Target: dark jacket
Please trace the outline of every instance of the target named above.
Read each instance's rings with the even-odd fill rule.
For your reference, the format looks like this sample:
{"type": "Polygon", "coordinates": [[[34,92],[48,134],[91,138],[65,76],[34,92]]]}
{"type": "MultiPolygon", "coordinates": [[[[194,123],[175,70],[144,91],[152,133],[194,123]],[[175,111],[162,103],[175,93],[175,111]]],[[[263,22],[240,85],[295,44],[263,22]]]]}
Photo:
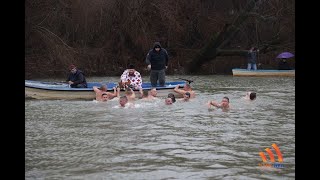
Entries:
{"type": "Polygon", "coordinates": [[[247,59],[248,57],[248,63],[256,64],[257,60],[257,52],[255,51],[250,52],[249,50],[247,57],[248,55],[247,59]]]}
{"type": "Polygon", "coordinates": [[[163,48],[162,48],[160,43],[159,42],[155,42],[153,47],[148,53],[146,58],[146,62],[148,65],[151,64],[151,70],[160,70],[165,69],[165,66],[168,66],[168,55],[167,51],[163,48]],[[160,50],[158,53],[155,49],[156,46],[160,46],[160,50]]]}
{"type": "Polygon", "coordinates": [[[83,72],[77,69],[76,73],[75,74],[71,73],[69,75],[66,81],[71,81],[75,83],[73,85],[75,86],[79,84],[84,84],[85,86],[86,87],[87,87],[87,83],[84,75],[83,72]]]}
{"type": "Polygon", "coordinates": [[[286,61],[280,60],[279,64],[278,65],[278,69],[281,70],[291,70],[292,68],[291,69],[289,65],[286,61]]]}

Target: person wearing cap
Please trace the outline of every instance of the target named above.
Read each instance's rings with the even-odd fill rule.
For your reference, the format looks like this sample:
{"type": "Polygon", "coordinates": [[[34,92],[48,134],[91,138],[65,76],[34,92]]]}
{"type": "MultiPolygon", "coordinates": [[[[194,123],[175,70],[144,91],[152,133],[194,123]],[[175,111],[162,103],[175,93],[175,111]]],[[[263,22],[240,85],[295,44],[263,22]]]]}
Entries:
{"type": "Polygon", "coordinates": [[[137,71],[135,69],[133,64],[130,64],[128,68],[128,69],[125,70],[121,76],[121,83],[124,84],[127,82],[131,82],[130,83],[129,87],[130,85],[133,89],[137,90],[142,88],[142,79],[140,73],[137,71]]]}
{"type": "Polygon", "coordinates": [[[69,67],[70,72],[68,76],[66,82],[67,80],[67,82],[70,86],[72,88],[87,88],[87,84],[84,74],[81,70],[78,70],[76,66],[72,64],[69,67]]]}
{"type": "Polygon", "coordinates": [[[150,70],[151,70],[150,75],[150,80],[152,87],[156,87],[159,80],[159,86],[164,86],[165,84],[165,71],[168,67],[168,63],[169,57],[167,52],[166,49],[162,48],[160,42],[155,42],[153,48],[150,50],[149,51],[146,58],[146,63],[148,64],[147,69],[150,70]]]}

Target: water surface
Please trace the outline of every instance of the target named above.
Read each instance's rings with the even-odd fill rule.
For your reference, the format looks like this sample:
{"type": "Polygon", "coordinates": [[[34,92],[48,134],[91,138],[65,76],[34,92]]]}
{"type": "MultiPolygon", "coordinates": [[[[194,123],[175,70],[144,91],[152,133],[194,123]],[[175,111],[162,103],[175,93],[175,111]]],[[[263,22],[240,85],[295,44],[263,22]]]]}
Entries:
{"type": "MultiPolygon", "coordinates": [[[[295,78],[271,77],[193,76],[168,76],[166,81],[175,81],[180,77],[194,80],[193,87],[198,96],[189,102],[177,102],[170,106],[165,105],[163,99],[153,102],[135,101],[135,108],[117,108],[118,101],[114,100],[104,103],[92,101],[34,100],[25,100],[25,179],[295,179],[295,78]],[[284,168],[278,169],[258,166],[262,161],[258,152],[264,152],[269,159],[265,149],[270,147],[275,142],[282,151],[284,168]],[[229,97],[232,109],[228,112],[223,112],[219,109],[209,110],[205,104],[210,100],[220,101],[225,96],[229,97]],[[257,100],[250,102],[242,98],[249,91],[257,91],[257,100]]],[[[93,77],[86,80],[90,81],[109,82],[118,81],[119,77],[93,77]]],[[[276,161],[277,156],[273,150],[276,161]]],[[[56,79],[44,79],[50,81],[56,79]]],[[[144,80],[149,81],[147,76],[144,80]]]]}

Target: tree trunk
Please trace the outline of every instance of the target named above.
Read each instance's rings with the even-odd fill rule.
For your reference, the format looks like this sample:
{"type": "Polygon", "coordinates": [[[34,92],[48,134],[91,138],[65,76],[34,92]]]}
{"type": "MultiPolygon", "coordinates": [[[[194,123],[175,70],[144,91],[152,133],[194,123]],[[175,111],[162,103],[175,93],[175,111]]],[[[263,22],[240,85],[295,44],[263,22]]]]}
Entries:
{"type": "Polygon", "coordinates": [[[245,8],[234,21],[230,26],[230,24],[226,24],[221,32],[216,36],[214,35],[205,47],[201,49],[199,53],[195,56],[188,65],[188,70],[191,74],[200,70],[201,65],[210,60],[211,60],[215,59],[218,54],[218,49],[221,45],[225,44],[233,38],[235,33],[237,32],[241,24],[248,18],[248,14],[255,6],[257,1],[260,1],[258,0],[250,0],[247,4],[245,8]]]}

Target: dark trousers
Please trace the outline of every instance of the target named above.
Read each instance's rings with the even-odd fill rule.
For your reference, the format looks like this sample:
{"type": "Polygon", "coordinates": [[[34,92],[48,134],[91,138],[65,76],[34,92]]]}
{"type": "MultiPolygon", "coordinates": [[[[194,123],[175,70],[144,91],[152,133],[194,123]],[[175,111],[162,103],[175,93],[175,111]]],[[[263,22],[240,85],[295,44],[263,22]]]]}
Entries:
{"type": "Polygon", "coordinates": [[[165,84],[165,69],[161,70],[151,70],[150,77],[151,86],[154,87],[158,86],[157,85],[157,81],[159,80],[159,82],[160,86],[164,86],[165,84]]]}
{"type": "Polygon", "coordinates": [[[87,85],[85,84],[76,84],[78,85],[71,84],[71,86],[70,84],[71,88],[87,88],[87,85]]]}

